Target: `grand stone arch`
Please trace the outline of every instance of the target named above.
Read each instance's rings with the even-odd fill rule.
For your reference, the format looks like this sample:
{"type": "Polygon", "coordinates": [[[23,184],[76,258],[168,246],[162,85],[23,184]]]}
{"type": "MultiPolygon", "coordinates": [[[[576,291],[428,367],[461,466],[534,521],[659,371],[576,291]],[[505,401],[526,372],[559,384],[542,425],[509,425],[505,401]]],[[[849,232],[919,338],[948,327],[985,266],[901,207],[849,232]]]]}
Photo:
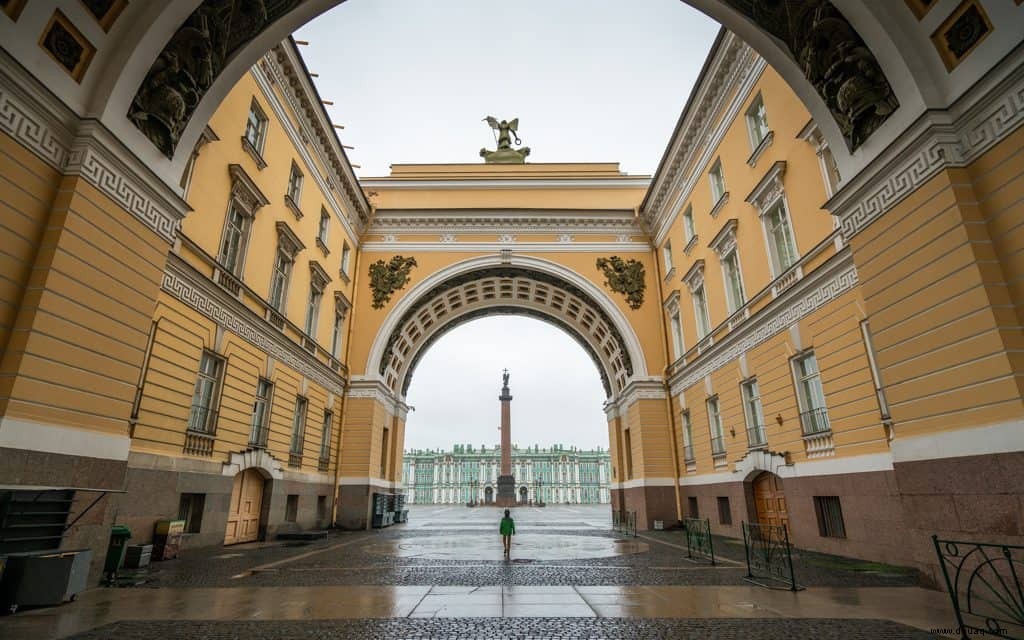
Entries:
{"type": "Polygon", "coordinates": [[[446,332],[470,320],[487,315],[507,313],[538,317],[564,330],[585,348],[599,370],[608,397],[620,393],[633,376],[647,377],[647,365],[634,328],[606,294],[581,275],[562,265],[546,260],[523,256],[512,257],[507,265],[496,256],[461,261],[432,275],[414,289],[388,314],[377,333],[366,367],[367,374],[377,374],[392,393],[404,397],[417,362],[433,342],[446,332]]]}

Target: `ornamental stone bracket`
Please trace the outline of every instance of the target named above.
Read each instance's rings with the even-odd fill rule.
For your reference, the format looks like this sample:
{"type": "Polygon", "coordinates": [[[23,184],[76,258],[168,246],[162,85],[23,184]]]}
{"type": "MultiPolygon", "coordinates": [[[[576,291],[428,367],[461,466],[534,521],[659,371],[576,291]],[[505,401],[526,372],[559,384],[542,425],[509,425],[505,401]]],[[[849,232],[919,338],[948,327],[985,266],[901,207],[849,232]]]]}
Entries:
{"type": "Polygon", "coordinates": [[[249,449],[243,452],[233,452],[229,454],[229,462],[223,464],[221,472],[223,476],[233,477],[239,473],[249,468],[255,468],[261,471],[264,476],[277,480],[282,480],[284,476],[282,465],[270,453],[263,449],[249,449]]]}

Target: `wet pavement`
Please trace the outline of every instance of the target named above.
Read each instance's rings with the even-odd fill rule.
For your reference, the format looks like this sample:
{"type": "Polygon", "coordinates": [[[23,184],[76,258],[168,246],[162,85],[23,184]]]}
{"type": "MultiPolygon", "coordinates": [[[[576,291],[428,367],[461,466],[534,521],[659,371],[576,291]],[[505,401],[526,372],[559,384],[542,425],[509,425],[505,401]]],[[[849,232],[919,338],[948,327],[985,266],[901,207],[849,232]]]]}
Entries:
{"type": "Polygon", "coordinates": [[[925,631],[954,624],[946,595],[916,587],[916,574],[898,568],[803,552],[796,557],[798,580],[809,587],[797,593],[754,586],[744,581],[743,549],[726,539],[714,540],[721,558],[716,567],[687,560],[682,533],[669,531],[624,538],[611,532],[609,507],[554,507],[516,510],[517,534],[509,561],[503,558],[495,508],[413,507],[410,522],[381,531],[337,533],[317,542],[265,543],[186,551],[182,559],[155,564],[124,581],[133,588],[93,589],[64,606],[23,611],[0,619],[0,637],[7,638],[253,638],[686,638],[792,638],[795,634],[826,638],[931,638],[925,631]]]}

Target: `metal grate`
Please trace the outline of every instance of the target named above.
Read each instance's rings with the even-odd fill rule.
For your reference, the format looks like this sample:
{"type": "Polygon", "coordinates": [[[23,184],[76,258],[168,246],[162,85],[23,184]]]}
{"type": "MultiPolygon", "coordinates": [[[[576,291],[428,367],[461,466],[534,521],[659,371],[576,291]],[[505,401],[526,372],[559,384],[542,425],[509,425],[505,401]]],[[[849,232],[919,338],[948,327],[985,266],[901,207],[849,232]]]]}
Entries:
{"type": "Polygon", "coordinates": [[[846,535],[840,500],[838,496],[814,496],[814,504],[820,535],[824,537],[830,537],[845,538],[846,535]]]}

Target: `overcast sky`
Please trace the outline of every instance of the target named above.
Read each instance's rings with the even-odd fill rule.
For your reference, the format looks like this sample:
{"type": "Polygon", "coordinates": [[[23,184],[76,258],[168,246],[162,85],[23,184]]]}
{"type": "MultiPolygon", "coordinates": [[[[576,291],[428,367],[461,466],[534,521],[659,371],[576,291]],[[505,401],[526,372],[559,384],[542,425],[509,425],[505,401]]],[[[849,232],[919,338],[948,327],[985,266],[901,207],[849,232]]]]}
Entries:
{"type": "MultiPolygon", "coordinates": [[[[529,162],[617,162],[630,174],[653,174],[719,26],[678,0],[349,0],[297,31],[294,38],[311,42],[300,49],[322,95],[333,121],[346,127],[339,134],[360,177],[388,175],[391,163],[480,162],[480,147],[494,148],[494,136],[482,119],[489,115],[502,119],[519,118],[522,143],[532,149],[529,162]]],[[[512,371],[513,441],[521,445],[609,446],[602,404],[605,397],[596,368],[584,350],[562,331],[535,319],[499,317],[474,321],[442,337],[421,359],[406,399],[417,408],[408,417],[406,448],[448,448],[455,442],[492,446],[499,441],[501,369],[507,367],[512,371]]]]}

